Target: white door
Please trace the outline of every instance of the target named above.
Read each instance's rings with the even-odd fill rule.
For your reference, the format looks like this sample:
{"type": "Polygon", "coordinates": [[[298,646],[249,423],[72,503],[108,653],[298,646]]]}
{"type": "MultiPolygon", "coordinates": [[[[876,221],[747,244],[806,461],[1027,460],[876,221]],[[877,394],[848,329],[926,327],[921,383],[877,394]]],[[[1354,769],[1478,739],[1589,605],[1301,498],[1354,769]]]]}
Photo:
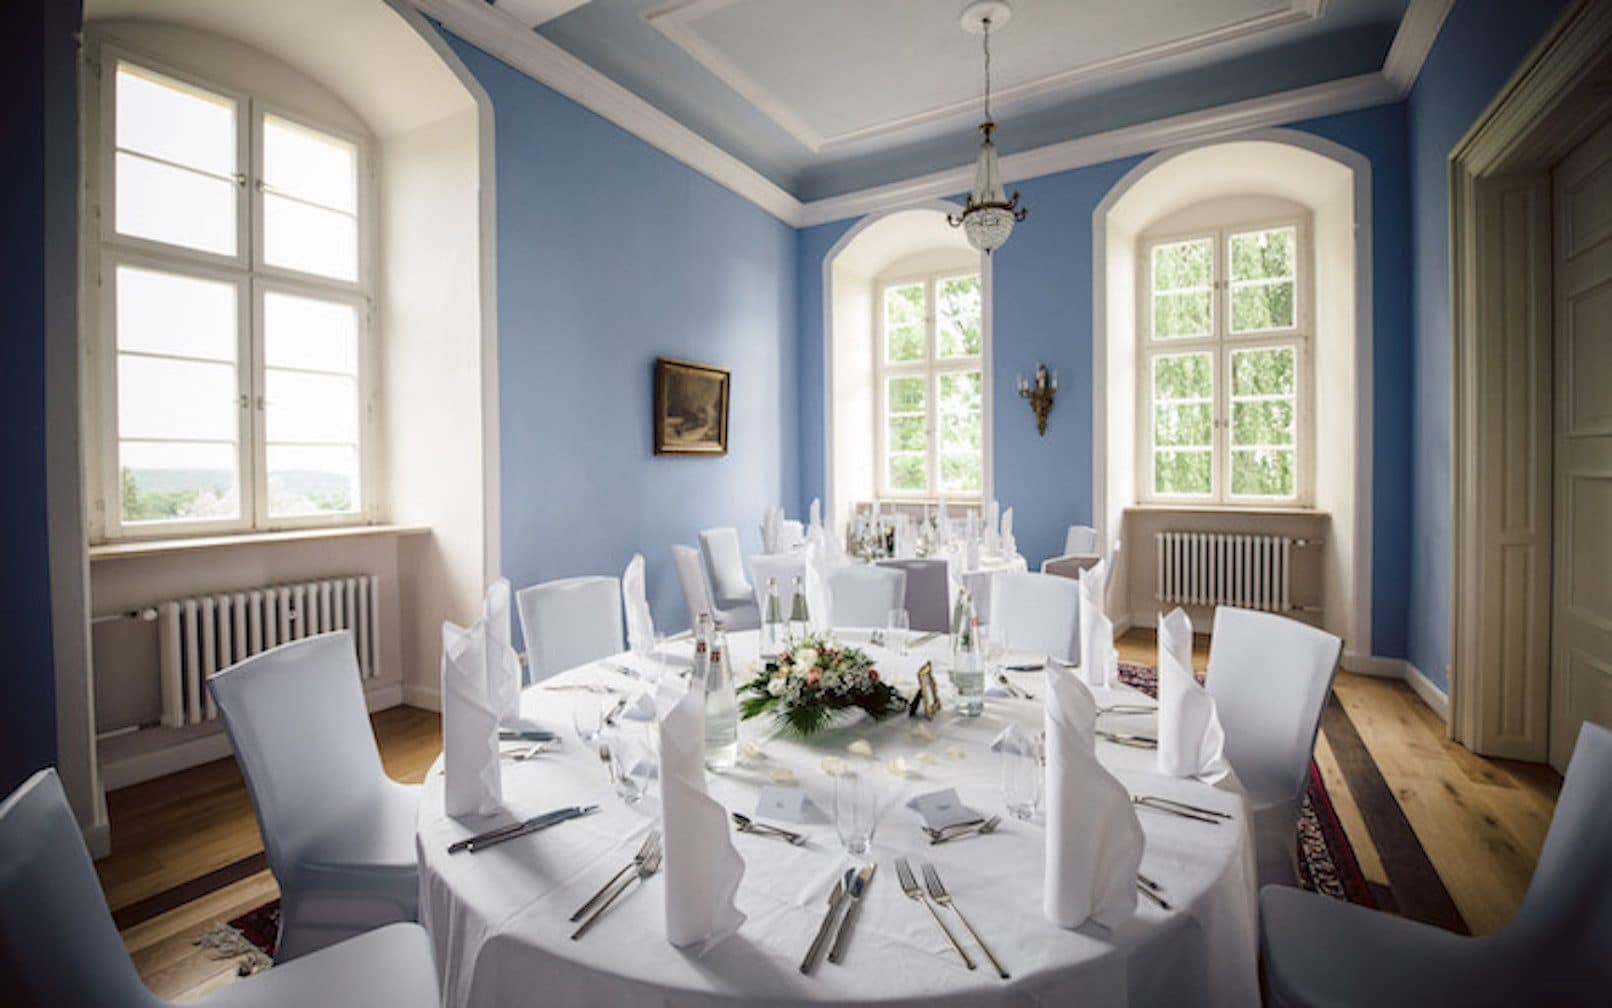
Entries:
{"type": "Polygon", "coordinates": [[[1564,772],[1582,721],[1612,725],[1612,123],[1608,123],[1564,159],[1554,171],[1555,244],[1554,527],[1550,762],[1564,772]]]}

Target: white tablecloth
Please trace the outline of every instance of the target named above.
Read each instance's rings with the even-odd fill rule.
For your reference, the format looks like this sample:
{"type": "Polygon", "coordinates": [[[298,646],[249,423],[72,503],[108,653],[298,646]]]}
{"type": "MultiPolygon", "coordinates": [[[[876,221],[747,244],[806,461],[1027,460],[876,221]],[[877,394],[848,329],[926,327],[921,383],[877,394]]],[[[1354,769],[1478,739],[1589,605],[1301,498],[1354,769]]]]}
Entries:
{"type": "MultiPolygon", "coordinates": [[[[734,836],[748,867],[737,901],[748,920],[738,933],[700,958],[673,948],[665,941],[661,878],[631,892],[582,940],[570,941],[569,914],[633,855],[658,813],[653,797],[631,808],[614,796],[600,761],[571,735],[571,703],[595,695],[528,688],[522,713],[567,737],[559,753],[504,765],[505,807],[522,818],[556,807],[598,802],[602,812],[477,854],[447,855],[447,845],[498,821],[455,821],[444,816],[441,773],[428,774],[418,822],[423,921],[432,934],[448,1005],[583,1006],[835,1003],[895,1005],[1257,1005],[1255,887],[1245,806],[1239,794],[1155,774],[1153,752],[1099,743],[1099,756],[1134,793],[1160,794],[1233,813],[1235,822],[1216,826],[1142,810],[1147,843],[1141,871],[1163,886],[1175,909],[1168,913],[1143,900],[1134,919],[1112,934],[1092,924],[1071,932],[1052,926],[1041,913],[1044,826],[1005,817],[997,833],[930,847],[904,802],[914,794],[949,786],[982,813],[1003,813],[998,759],[988,745],[1009,720],[1040,730],[1041,674],[1015,675],[1037,700],[989,699],[984,716],[968,721],[946,712],[930,725],[935,741],[912,737],[907,717],[832,730],[809,744],[777,737],[765,717],[741,724],[741,738],[760,743],[764,755],[710,781],[711,793],[733,810],[752,813],[769,770],[787,765],[825,815],[802,828],[810,842],[799,849],[763,835],[734,836]],[[835,881],[850,864],[831,825],[832,780],[818,768],[825,754],[863,763],[844,748],[855,738],[868,739],[880,764],[905,755],[918,773],[902,780],[879,768],[889,803],[872,854],[880,863],[844,964],[821,962],[810,977],[797,971],[835,881]],[[934,863],[966,914],[1014,976],[1002,982],[989,967],[967,972],[926,911],[902,895],[892,861],[897,855],[934,863]]],[[[906,659],[870,648],[885,674],[907,684],[922,657],[942,658],[947,644],[943,635],[906,659]]],[[[586,681],[631,688],[628,678],[595,664],[563,674],[544,685],[586,681]]],[[[756,654],[755,633],[730,635],[730,646],[741,662],[756,654]]],[[[1113,728],[1150,728],[1147,716],[1132,725],[1115,718],[1113,728]]],[[[630,731],[652,731],[644,722],[624,721],[630,731]]]]}

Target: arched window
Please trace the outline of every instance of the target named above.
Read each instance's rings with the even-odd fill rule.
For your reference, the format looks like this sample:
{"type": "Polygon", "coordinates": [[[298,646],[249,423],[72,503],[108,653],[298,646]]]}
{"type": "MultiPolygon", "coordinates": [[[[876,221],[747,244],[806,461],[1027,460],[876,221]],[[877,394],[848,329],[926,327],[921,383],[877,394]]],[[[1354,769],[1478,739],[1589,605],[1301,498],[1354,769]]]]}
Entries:
{"type": "Polygon", "coordinates": [[[1311,499],[1311,337],[1314,315],[1307,216],[1242,220],[1212,206],[1173,215],[1173,221],[1192,220],[1197,225],[1185,231],[1171,230],[1169,222],[1141,237],[1138,253],[1137,496],[1143,502],[1305,506],[1311,499]]]}

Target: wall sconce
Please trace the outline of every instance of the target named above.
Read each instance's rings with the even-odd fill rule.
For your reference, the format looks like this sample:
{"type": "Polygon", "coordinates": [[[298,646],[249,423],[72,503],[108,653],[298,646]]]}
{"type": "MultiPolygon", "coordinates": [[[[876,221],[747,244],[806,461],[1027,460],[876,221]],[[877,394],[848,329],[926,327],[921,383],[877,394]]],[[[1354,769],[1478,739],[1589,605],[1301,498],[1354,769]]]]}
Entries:
{"type": "Polygon", "coordinates": [[[1038,363],[1033,384],[1029,382],[1021,375],[1017,377],[1017,387],[1019,395],[1027,400],[1036,419],[1038,434],[1044,438],[1048,415],[1052,409],[1057,389],[1057,377],[1054,371],[1050,376],[1044,364],[1038,363]]]}

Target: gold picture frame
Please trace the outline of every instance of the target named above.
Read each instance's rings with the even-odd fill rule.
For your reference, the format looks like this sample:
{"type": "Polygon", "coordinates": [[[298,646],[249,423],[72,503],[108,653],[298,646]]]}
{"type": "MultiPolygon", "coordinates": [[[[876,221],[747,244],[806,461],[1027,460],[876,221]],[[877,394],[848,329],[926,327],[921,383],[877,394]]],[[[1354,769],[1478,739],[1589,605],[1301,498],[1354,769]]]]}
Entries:
{"type": "Polygon", "coordinates": [[[727,455],[731,372],[725,368],[665,358],[657,358],[654,377],[653,430],[654,455],[727,455]]]}
{"type": "Polygon", "coordinates": [[[917,670],[918,694],[918,700],[924,717],[932,720],[942,707],[931,662],[926,662],[917,670]]]}

